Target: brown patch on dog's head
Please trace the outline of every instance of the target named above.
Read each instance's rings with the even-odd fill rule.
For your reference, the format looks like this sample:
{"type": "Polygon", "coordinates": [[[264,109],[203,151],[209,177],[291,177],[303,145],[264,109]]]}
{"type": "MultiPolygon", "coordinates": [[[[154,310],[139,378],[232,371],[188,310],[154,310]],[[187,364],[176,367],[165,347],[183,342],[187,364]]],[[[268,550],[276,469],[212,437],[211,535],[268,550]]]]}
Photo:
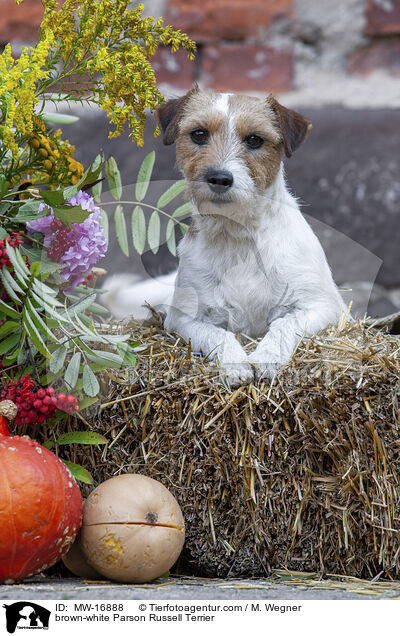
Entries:
{"type": "Polygon", "coordinates": [[[256,186],[261,192],[270,186],[276,177],[280,168],[282,155],[282,141],[280,131],[276,128],[275,115],[271,109],[266,109],[264,100],[244,95],[234,95],[230,99],[232,114],[235,119],[236,131],[239,138],[242,143],[240,155],[245,162],[256,186]],[[265,141],[258,150],[249,149],[244,142],[252,134],[260,137],[265,141]]]}
{"type": "Polygon", "coordinates": [[[312,128],[311,122],[299,113],[283,106],[271,95],[270,95],[267,100],[268,105],[272,108],[276,115],[277,119],[282,135],[285,153],[287,157],[291,157],[293,153],[307,137],[312,128]]]}
{"type": "Polygon", "coordinates": [[[166,145],[171,145],[175,141],[178,131],[178,126],[186,105],[192,95],[199,92],[198,86],[196,84],[191,90],[186,93],[183,97],[169,100],[158,107],[155,112],[155,116],[158,124],[164,134],[163,143],[166,145]]]}
{"type": "Polygon", "coordinates": [[[214,107],[220,94],[211,91],[209,92],[198,91],[191,95],[190,101],[182,114],[177,131],[176,140],[177,145],[176,152],[177,164],[185,176],[191,184],[202,179],[209,168],[218,166],[223,152],[223,146],[228,140],[228,123],[226,117],[214,107]],[[206,130],[209,135],[209,142],[203,146],[194,144],[189,133],[196,130],[206,130]]]}

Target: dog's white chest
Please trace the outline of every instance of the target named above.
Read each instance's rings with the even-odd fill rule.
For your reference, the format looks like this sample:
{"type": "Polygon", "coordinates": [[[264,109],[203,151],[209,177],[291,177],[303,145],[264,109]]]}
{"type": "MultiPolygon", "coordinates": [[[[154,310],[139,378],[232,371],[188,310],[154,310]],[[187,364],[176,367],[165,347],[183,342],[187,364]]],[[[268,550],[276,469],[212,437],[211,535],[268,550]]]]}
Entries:
{"type": "Polygon", "coordinates": [[[271,286],[271,277],[258,252],[236,253],[221,251],[219,260],[214,258],[212,276],[214,280],[212,285],[203,298],[208,306],[208,317],[214,324],[218,322],[234,332],[241,332],[256,337],[265,333],[271,311],[275,303],[275,291],[271,286]]]}

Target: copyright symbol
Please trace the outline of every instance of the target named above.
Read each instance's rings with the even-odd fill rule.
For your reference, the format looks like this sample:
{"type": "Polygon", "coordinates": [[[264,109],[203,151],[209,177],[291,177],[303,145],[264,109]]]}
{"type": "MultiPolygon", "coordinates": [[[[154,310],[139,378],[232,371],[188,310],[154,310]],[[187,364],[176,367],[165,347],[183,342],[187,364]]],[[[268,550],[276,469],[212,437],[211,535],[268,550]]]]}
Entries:
{"type": "Polygon", "coordinates": [[[147,608],[148,607],[144,604],[140,604],[139,606],[139,610],[141,611],[145,611],[147,608]]]}

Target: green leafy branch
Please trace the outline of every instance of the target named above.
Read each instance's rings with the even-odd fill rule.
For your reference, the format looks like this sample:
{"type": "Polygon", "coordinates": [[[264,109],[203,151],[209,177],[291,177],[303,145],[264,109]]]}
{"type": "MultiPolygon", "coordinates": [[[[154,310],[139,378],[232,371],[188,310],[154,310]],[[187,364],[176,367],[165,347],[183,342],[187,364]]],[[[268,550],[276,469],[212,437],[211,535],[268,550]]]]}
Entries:
{"type": "Polygon", "coordinates": [[[137,253],[143,254],[147,243],[148,247],[155,255],[161,246],[161,228],[160,215],[167,217],[168,221],[165,232],[165,242],[171,254],[176,256],[176,243],[175,229],[178,225],[183,235],[187,232],[189,226],[180,219],[190,214],[191,206],[188,202],[181,204],[170,214],[164,208],[184,192],[185,184],[184,180],[179,180],[170,185],[167,189],[158,199],[156,205],[152,205],[144,201],[151,181],[155,158],[155,152],[151,151],[144,159],[139,169],[135,189],[135,200],[122,200],[123,189],[120,172],[114,158],[110,157],[105,164],[105,171],[110,191],[117,204],[113,202],[101,202],[102,184],[98,183],[93,188],[93,193],[97,202],[102,205],[102,222],[103,228],[108,234],[109,228],[109,219],[104,207],[109,206],[115,206],[114,219],[117,240],[124,255],[129,256],[128,226],[124,206],[129,205],[133,207],[130,226],[133,246],[137,253]],[[150,215],[146,218],[145,210],[150,211],[150,215]]]}
{"type": "MultiPolygon", "coordinates": [[[[74,431],[69,433],[65,433],[57,437],[56,441],[48,440],[43,444],[47,449],[51,450],[56,447],[75,444],[84,445],[104,445],[108,444],[108,440],[104,436],[92,431],[74,431]]],[[[66,464],[72,474],[77,480],[87,484],[93,484],[93,478],[87,469],[80,465],[63,459],[62,461],[66,464]]]]}
{"type": "Polygon", "coordinates": [[[59,378],[58,373],[63,371],[63,381],[69,390],[80,389],[90,398],[96,397],[101,389],[95,373],[112,367],[117,368],[126,365],[134,365],[136,361],[133,345],[128,343],[129,335],[100,333],[99,326],[86,312],[102,313],[107,311],[95,302],[96,292],[82,289],[83,297],[67,295],[63,304],[57,297],[57,291],[40,280],[41,262],[35,262],[28,268],[19,249],[7,245],[7,253],[13,266],[14,277],[3,264],[0,277],[8,296],[7,302],[0,300],[0,315],[6,316],[7,320],[0,328],[0,354],[4,356],[3,362],[4,366],[15,363],[32,365],[24,370],[38,373],[39,368],[46,373],[40,376],[40,382],[44,385],[59,378]],[[40,361],[34,362],[38,352],[40,361]]]}

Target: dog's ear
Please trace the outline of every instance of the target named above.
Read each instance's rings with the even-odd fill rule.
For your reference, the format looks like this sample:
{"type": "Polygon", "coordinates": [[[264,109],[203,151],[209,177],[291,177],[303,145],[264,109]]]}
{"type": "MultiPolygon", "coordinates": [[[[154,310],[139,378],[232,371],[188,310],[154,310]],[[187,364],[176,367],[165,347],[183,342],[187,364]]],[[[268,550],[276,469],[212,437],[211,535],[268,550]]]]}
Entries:
{"type": "Polygon", "coordinates": [[[287,157],[291,157],[293,153],[307,137],[312,128],[311,122],[300,114],[295,111],[282,106],[273,96],[269,96],[268,102],[276,114],[282,135],[283,139],[285,153],[287,157]]]}
{"type": "Polygon", "coordinates": [[[158,124],[164,134],[163,143],[166,145],[170,145],[174,143],[177,135],[179,122],[183,114],[184,108],[190,97],[200,89],[196,86],[192,89],[181,98],[172,99],[160,105],[155,112],[155,116],[158,124]]]}

